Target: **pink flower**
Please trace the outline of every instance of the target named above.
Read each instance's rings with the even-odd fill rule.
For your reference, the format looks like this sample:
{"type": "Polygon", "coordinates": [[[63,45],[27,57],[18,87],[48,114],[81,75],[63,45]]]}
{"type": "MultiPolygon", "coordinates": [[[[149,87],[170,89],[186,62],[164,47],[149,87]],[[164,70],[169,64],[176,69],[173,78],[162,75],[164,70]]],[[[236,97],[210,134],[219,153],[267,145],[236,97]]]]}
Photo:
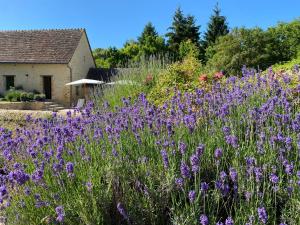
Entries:
{"type": "Polygon", "coordinates": [[[198,79],[200,80],[198,81],[207,81],[208,78],[206,74],[201,74],[203,75],[200,75],[198,79]]]}
{"type": "Polygon", "coordinates": [[[216,72],[214,75],[214,79],[221,79],[224,75],[221,71],[220,72],[216,72]]]}

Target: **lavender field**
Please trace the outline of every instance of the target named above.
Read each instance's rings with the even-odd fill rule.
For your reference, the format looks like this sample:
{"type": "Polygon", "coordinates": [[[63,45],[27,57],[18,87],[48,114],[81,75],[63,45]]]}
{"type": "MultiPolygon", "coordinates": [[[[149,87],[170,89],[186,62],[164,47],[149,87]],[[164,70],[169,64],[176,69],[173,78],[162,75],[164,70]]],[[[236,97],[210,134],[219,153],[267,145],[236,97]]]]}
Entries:
{"type": "Polygon", "coordinates": [[[155,106],[148,101],[146,95],[141,93],[137,99],[124,98],[121,107],[110,107],[108,103],[100,106],[90,102],[83,111],[61,117],[55,114],[49,119],[39,119],[27,118],[28,126],[11,131],[0,129],[1,171],[1,182],[0,193],[2,209],[6,216],[8,224],[167,224],[214,224],[218,225],[247,224],[284,224],[295,225],[300,223],[300,122],[299,85],[300,73],[297,65],[293,71],[284,74],[280,79],[275,79],[272,69],[265,75],[244,69],[242,78],[232,76],[214,83],[210,90],[198,89],[189,93],[181,93],[175,89],[173,98],[160,106],[155,106]]]}

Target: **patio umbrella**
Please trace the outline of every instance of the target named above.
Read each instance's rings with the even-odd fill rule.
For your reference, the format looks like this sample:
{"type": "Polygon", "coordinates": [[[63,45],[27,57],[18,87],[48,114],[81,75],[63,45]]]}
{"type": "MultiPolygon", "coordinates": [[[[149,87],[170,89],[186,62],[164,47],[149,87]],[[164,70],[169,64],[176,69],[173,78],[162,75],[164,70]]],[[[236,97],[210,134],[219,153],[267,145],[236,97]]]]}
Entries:
{"type": "Polygon", "coordinates": [[[84,93],[85,97],[87,96],[86,91],[86,85],[89,84],[99,85],[100,84],[104,84],[104,82],[103,81],[88,79],[79,79],[81,80],[77,80],[66,84],[66,86],[78,86],[83,85],[84,87],[84,93]]]}
{"type": "Polygon", "coordinates": [[[88,79],[79,79],[81,80],[77,80],[66,84],[66,86],[77,86],[89,84],[102,84],[105,82],[96,80],[88,79]]]}

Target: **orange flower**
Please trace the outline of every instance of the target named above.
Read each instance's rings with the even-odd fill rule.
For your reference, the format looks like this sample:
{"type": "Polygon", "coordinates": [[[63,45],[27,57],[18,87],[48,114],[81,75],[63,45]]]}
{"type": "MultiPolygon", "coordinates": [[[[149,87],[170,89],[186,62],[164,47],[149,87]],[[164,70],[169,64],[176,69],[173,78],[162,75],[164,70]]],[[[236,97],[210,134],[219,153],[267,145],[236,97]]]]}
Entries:
{"type": "Polygon", "coordinates": [[[224,76],[222,72],[220,71],[221,72],[216,72],[214,75],[214,79],[220,79],[224,76]]]}
{"type": "Polygon", "coordinates": [[[200,75],[198,79],[200,80],[198,81],[207,81],[208,78],[206,74],[201,74],[203,75],[200,75]]]}

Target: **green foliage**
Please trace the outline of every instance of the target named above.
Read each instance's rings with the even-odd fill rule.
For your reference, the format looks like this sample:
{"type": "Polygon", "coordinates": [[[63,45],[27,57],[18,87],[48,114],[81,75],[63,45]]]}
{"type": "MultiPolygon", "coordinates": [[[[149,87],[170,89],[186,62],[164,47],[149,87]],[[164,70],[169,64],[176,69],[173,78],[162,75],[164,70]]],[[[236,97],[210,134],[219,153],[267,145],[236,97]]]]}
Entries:
{"type": "Polygon", "coordinates": [[[19,90],[11,89],[5,94],[4,98],[8,101],[12,102],[16,102],[21,100],[21,95],[23,92],[19,90]]]}
{"type": "Polygon", "coordinates": [[[155,55],[162,55],[165,53],[166,49],[165,40],[161,37],[160,37],[155,29],[155,28],[151,22],[149,22],[145,27],[141,35],[138,39],[139,47],[140,45],[139,56],[142,57],[142,56],[149,57],[155,55]]]}
{"type": "Polygon", "coordinates": [[[158,37],[158,34],[155,28],[151,22],[150,22],[146,24],[142,33],[140,37],[138,37],[138,42],[142,45],[146,45],[147,41],[148,38],[151,37],[153,38],[158,37]]]}
{"type": "Polygon", "coordinates": [[[272,66],[272,69],[275,71],[285,70],[286,71],[291,70],[293,69],[295,65],[300,65],[300,52],[299,50],[297,57],[287,62],[281,63],[276,64],[272,66]]]}
{"type": "Polygon", "coordinates": [[[151,23],[147,23],[141,35],[138,39],[138,41],[133,40],[127,41],[121,49],[118,49],[114,47],[111,47],[107,49],[103,49],[99,48],[94,50],[93,53],[96,63],[97,67],[105,68],[128,67],[131,63],[135,63],[142,60],[145,57],[149,58],[151,56],[163,56],[166,52],[166,47],[165,40],[156,32],[155,28],[151,23]]]}
{"type": "Polygon", "coordinates": [[[34,100],[37,101],[44,101],[46,98],[45,94],[34,94],[34,100]]]}
{"type": "Polygon", "coordinates": [[[288,223],[286,224],[300,224],[300,213],[299,215],[300,207],[300,200],[298,199],[290,199],[285,205],[285,206],[282,211],[282,219],[288,223]]]}
{"type": "Polygon", "coordinates": [[[187,40],[180,43],[179,50],[179,58],[182,59],[183,59],[189,56],[196,58],[199,56],[199,49],[191,40],[187,40]]]}
{"type": "Polygon", "coordinates": [[[30,101],[34,100],[34,94],[31,92],[22,92],[20,96],[20,101],[30,101]]]}
{"type": "Polygon", "coordinates": [[[272,38],[272,43],[270,40],[268,47],[270,52],[271,50],[273,54],[273,60],[274,62],[285,61],[291,60],[291,59],[296,57],[297,53],[300,49],[300,18],[289,23],[279,23],[277,26],[269,28],[266,33],[272,38]]]}
{"type": "Polygon", "coordinates": [[[274,64],[290,60],[296,56],[300,45],[300,20],[296,20],[290,23],[281,23],[277,26],[273,28],[269,28],[266,32],[259,28],[250,29],[242,28],[234,28],[229,34],[218,39],[215,45],[208,47],[206,51],[206,58],[208,59],[207,66],[208,70],[223,70],[231,74],[237,74],[243,65],[250,67],[258,68],[263,70],[274,64]]]}
{"type": "Polygon", "coordinates": [[[185,91],[190,91],[195,90],[198,84],[197,79],[202,69],[200,61],[196,58],[192,56],[188,56],[182,60],[184,61],[176,62],[168,66],[166,70],[162,71],[159,75],[156,84],[153,88],[149,94],[149,100],[159,105],[171,98],[174,93],[173,90],[175,88],[180,91],[184,92],[185,91]]]}
{"type": "Polygon", "coordinates": [[[139,60],[139,56],[140,48],[139,43],[133,40],[130,40],[125,43],[123,48],[120,50],[122,54],[126,57],[128,63],[130,61],[134,62],[137,62],[139,60]]]}
{"type": "Polygon", "coordinates": [[[200,26],[195,25],[195,20],[194,16],[189,15],[185,16],[180,8],[178,8],[175,13],[174,17],[173,18],[173,22],[171,27],[169,27],[170,33],[169,31],[166,35],[168,38],[168,45],[170,49],[173,53],[178,54],[179,47],[181,42],[189,40],[197,46],[199,46],[200,38],[200,31],[199,33],[200,26]]]}
{"type": "Polygon", "coordinates": [[[109,47],[108,49],[104,49],[98,48],[93,51],[93,56],[94,56],[97,67],[106,68],[120,67],[120,66],[124,64],[125,58],[125,57],[121,51],[114,47],[109,47]]]}
{"type": "Polygon", "coordinates": [[[22,90],[11,89],[5,94],[4,99],[7,101],[13,102],[24,101],[31,101],[33,100],[37,101],[41,101],[45,100],[46,96],[43,94],[35,94],[32,92],[26,92],[22,90]]]}
{"type": "Polygon", "coordinates": [[[221,11],[218,5],[219,4],[217,4],[214,9],[213,14],[210,18],[210,22],[209,20],[207,31],[204,34],[204,38],[202,42],[201,41],[202,47],[201,45],[202,53],[202,59],[206,60],[205,59],[205,50],[210,46],[214,45],[217,39],[221,36],[223,36],[229,33],[229,29],[227,24],[226,17],[221,15],[221,11]]]}
{"type": "Polygon", "coordinates": [[[225,36],[219,38],[216,45],[208,47],[206,54],[208,59],[207,66],[209,70],[218,71],[222,70],[229,74],[234,74],[234,75],[239,73],[243,65],[256,68],[259,67],[265,69],[273,63],[269,61],[270,57],[270,53],[267,48],[267,44],[269,43],[270,39],[262,29],[258,28],[250,29],[242,28],[238,29],[236,28],[229,34],[225,36]]]}

